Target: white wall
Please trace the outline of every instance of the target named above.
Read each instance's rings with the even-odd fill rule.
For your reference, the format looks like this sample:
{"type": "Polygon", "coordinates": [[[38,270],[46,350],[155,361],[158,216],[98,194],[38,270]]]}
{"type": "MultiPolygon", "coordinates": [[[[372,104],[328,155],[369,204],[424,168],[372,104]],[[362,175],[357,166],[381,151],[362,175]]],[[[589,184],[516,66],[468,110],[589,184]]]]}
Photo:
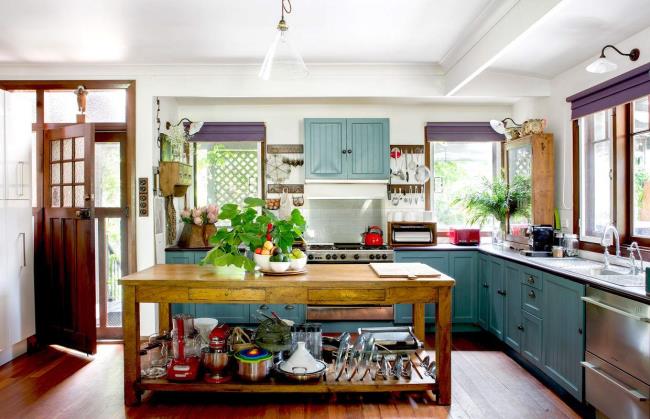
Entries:
{"type": "Polygon", "coordinates": [[[642,57],[634,63],[626,57],[619,56],[609,49],[608,57],[619,65],[617,71],[604,74],[595,74],[587,72],[585,68],[588,64],[598,57],[600,51],[591,59],[572,68],[562,73],[551,80],[551,95],[547,98],[525,98],[518,101],[513,107],[513,118],[518,122],[531,118],[547,118],[548,124],[546,131],[554,134],[555,144],[556,207],[559,208],[563,226],[567,230],[572,230],[572,206],[573,194],[572,181],[573,177],[572,156],[572,132],[570,104],[565,101],[567,97],[642,65],[650,61],[650,27],[615,45],[623,51],[628,51],[633,48],[640,48],[642,57]]]}

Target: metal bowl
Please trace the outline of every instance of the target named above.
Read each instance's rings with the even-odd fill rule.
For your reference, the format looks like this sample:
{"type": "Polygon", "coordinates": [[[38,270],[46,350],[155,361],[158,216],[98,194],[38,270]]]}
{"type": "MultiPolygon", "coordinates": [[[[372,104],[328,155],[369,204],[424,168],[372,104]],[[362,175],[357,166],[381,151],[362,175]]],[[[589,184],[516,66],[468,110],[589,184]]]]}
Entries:
{"type": "Polygon", "coordinates": [[[228,353],[226,352],[215,351],[214,349],[204,348],[201,354],[201,362],[204,367],[208,371],[212,374],[217,374],[221,372],[227,368],[229,361],[230,357],[228,353]]]}
{"type": "Polygon", "coordinates": [[[243,350],[237,353],[234,357],[237,363],[237,375],[244,380],[254,382],[263,380],[268,377],[273,367],[273,354],[267,351],[263,353],[256,359],[247,355],[256,350],[259,351],[264,351],[257,348],[252,348],[249,350],[243,350]]]}
{"type": "Polygon", "coordinates": [[[297,382],[306,382],[318,380],[324,375],[327,369],[327,364],[322,361],[317,361],[321,363],[321,368],[316,371],[310,372],[300,372],[298,367],[294,367],[294,372],[289,372],[282,369],[282,365],[287,361],[282,361],[284,362],[279,363],[276,369],[277,373],[281,376],[289,380],[297,382]]]}

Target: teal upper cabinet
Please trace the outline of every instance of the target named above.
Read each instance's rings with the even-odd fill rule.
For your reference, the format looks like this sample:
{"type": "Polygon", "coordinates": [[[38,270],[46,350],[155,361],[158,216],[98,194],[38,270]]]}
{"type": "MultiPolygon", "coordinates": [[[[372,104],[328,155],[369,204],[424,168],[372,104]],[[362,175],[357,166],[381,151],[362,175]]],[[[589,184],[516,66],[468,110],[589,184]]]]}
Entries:
{"type": "Polygon", "coordinates": [[[348,179],[360,179],[383,180],[388,179],[389,175],[389,124],[388,119],[347,119],[348,148],[346,155],[348,162],[348,179]]]}
{"type": "Polygon", "coordinates": [[[544,273],[544,291],[543,296],[544,318],[542,330],[543,337],[542,366],[544,372],[576,398],[582,400],[583,371],[580,362],[584,360],[584,304],[581,299],[585,294],[585,286],[581,284],[553,275],[544,273]]]}
{"type": "Polygon", "coordinates": [[[306,178],[325,179],[344,179],[348,177],[347,156],[347,128],[346,119],[338,118],[340,119],[305,119],[305,156],[306,178]]]}
{"type": "Polygon", "coordinates": [[[306,179],[327,180],[325,179],[340,180],[356,179],[363,180],[388,180],[389,174],[389,120],[364,118],[358,119],[328,118],[305,118],[305,141],[306,179]]]}

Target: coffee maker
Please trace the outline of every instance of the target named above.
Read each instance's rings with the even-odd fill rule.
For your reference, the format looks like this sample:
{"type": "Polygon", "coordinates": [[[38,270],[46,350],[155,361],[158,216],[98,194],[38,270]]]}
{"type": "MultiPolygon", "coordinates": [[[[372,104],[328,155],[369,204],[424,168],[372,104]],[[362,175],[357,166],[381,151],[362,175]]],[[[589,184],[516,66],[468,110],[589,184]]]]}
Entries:
{"type": "Polygon", "coordinates": [[[554,230],[553,226],[547,225],[534,225],[529,227],[528,231],[529,239],[529,250],[525,250],[522,252],[525,256],[550,257],[554,238],[554,230]]]}
{"type": "Polygon", "coordinates": [[[176,315],[173,319],[173,329],[172,334],[174,354],[172,360],[167,368],[167,378],[172,381],[193,381],[197,378],[200,364],[198,356],[186,352],[188,343],[193,342],[194,337],[192,336],[195,332],[193,325],[193,320],[190,316],[182,315],[176,315]]]}

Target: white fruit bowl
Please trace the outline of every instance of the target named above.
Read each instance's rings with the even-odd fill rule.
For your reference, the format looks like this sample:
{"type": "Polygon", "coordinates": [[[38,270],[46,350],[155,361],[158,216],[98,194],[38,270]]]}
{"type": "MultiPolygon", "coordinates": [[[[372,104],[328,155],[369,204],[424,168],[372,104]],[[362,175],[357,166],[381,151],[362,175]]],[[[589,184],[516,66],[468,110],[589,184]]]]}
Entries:
{"type": "Polygon", "coordinates": [[[279,273],[284,272],[288,270],[291,264],[291,262],[269,262],[270,269],[271,271],[279,273]]]}
{"type": "Polygon", "coordinates": [[[307,258],[305,255],[305,257],[298,259],[294,259],[290,261],[290,269],[292,270],[299,271],[304,270],[305,267],[307,262],[307,258]]]}
{"type": "Polygon", "coordinates": [[[258,267],[259,266],[261,270],[268,270],[270,269],[269,262],[271,255],[254,254],[254,261],[258,267]]]}

